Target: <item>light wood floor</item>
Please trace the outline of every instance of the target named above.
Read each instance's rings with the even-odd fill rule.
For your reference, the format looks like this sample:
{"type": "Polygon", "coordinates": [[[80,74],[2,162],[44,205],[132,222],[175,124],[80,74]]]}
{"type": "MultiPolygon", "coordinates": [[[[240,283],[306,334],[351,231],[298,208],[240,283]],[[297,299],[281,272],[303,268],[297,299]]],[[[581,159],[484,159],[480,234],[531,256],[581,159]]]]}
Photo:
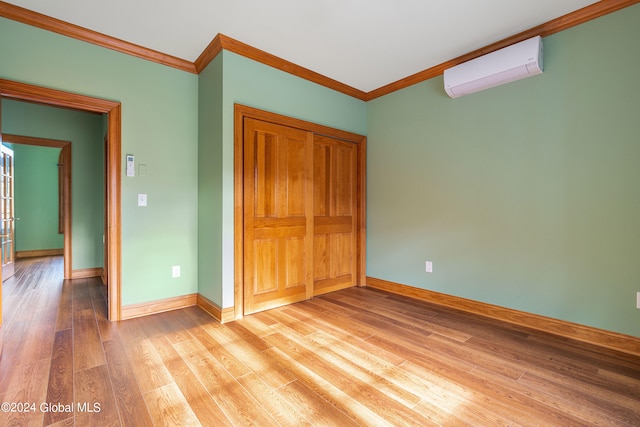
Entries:
{"type": "Polygon", "coordinates": [[[62,258],[35,258],[19,263],[16,276],[4,283],[4,354],[0,362],[0,402],[26,403],[29,412],[0,412],[0,425],[122,426],[327,425],[335,426],[430,425],[521,425],[544,426],[605,425],[640,426],[640,358],[613,352],[385,293],[360,288],[341,291],[301,303],[250,316],[222,326],[196,307],[113,324],[106,321],[105,288],[95,279],[62,281],[62,258]]]}

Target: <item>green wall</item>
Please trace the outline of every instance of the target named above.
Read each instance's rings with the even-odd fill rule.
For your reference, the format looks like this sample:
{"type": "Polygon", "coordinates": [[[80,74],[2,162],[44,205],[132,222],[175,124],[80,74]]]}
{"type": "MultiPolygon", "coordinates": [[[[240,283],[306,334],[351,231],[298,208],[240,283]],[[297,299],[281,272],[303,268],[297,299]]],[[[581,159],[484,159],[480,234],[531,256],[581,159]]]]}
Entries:
{"type": "MultiPolygon", "coordinates": [[[[104,156],[102,122],[102,117],[96,114],[3,99],[2,104],[2,132],[7,133],[42,138],[70,141],[72,148],[72,269],[103,267],[103,249],[102,238],[104,226],[104,199],[103,160],[104,156]]],[[[16,178],[16,215],[22,219],[16,226],[17,244],[21,244],[21,235],[28,229],[33,230],[33,221],[24,222],[33,214],[29,211],[22,211],[24,206],[20,200],[33,195],[22,193],[18,180],[23,176],[38,173],[37,165],[31,163],[29,158],[21,160],[20,155],[23,149],[29,151],[40,147],[14,145],[16,149],[16,171],[20,174],[16,178]]],[[[56,208],[53,218],[48,219],[53,225],[57,234],[57,155],[55,157],[50,184],[55,192],[50,196],[56,199],[56,208]]],[[[44,247],[32,249],[52,249],[44,247]]],[[[44,150],[59,151],[45,148],[44,150]]]]}
{"type": "Polygon", "coordinates": [[[639,269],[640,239],[640,122],[639,117],[640,77],[640,4],[544,39],[545,74],[457,99],[445,95],[441,76],[368,103],[368,175],[367,272],[369,276],[619,332],[640,336],[640,310],[636,309],[636,292],[640,291],[639,269]],[[433,261],[433,274],[425,273],[425,260],[433,261]]]}
{"type": "Polygon", "coordinates": [[[199,74],[199,118],[198,125],[199,129],[198,174],[198,275],[199,293],[220,306],[222,306],[222,176],[222,90],[223,55],[219,55],[199,74]]]}
{"type": "Polygon", "coordinates": [[[444,93],[440,77],[366,103],[224,50],[199,77],[197,76],[0,18],[0,77],[123,102],[122,154],[133,154],[145,173],[122,179],[122,300],[124,305],[199,292],[224,308],[233,306],[233,103],[239,103],[368,136],[367,272],[370,276],[620,332],[640,336],[640,311],[635,308],[635,293],[639,290],[636,254],[640,253],[640,179],[638,133],[639,66],[640,4],[545,38],[545,74],[452,101],[444,93]],[[149,194],[149,207],[136,207],[137,193],[149,194]],[[182,265],[182,278],[171,279],[171,265],[182,265]],[[424,273],[424,260],[434,261],[434,273],[424,273]]]}
{"type": "Polygon", "coordinates": [[[12,148],[14,152],[14,191],[15,217],[21,219],[15,222],[15,245],[16,251],[59,249],[64,248],[64,236],[58,232],[58,162],[61,149],[57,148],[13,144],[12,148]]]}
{"type": "Polygon", "coordinates": [[[234,145],[234,104],[237,103],[359,134],[366,134],[366,103],[346,95],[246,58],[231,52],[223,51],[223,109],[222,192],[222,278],[223,284],[222,307],[229,307],[234,305],[234,259],[233,255],[234,227],[233,215],[234,211],[233,149],[234,145]]]}
{"type": "Polygon", "coordinates": [[[364,134],[366,130],[366,106],[364,102],[241,56],[224,50],[200,77],[200,116],[201,120],[216,120],[215,123],[200,123],[200,167],[212,167],[214,171],[200,171],[200,177],[206,176],[212,186],[200,184],[200,204],[207,203],[207,210],[215,204],[214,215],[215,231],[207,227],[200,236],[200,290],[203,294],[222,307],[231,307],[234,303],[234,163],[234,103],[241,104],[357,133],[364,134]],[[211,98],[222,93],[222,101],[211,102],[211,98]],[[222,113],[222,121],[213,118],[222,113]],[[203,238],[210,240],[204,245],[203,238]]]}
{"type": "Polygon", "coordinates": [[[122,173],[122,304],[126,305],[189,294],[197,292],[197,191],[198,77],[192,74],[123,54],[6,19],[0,19],[0,77],[121,102],[122,106],[122,155],[134,154],[137,162],[146,165],[145,176],[127,177],[122,173]],[[148,208],[137,207],[137,193],[148,193],[148,208]],[[182,277],[175,279],[171,278],[171,265],[181,265],[182,277]]]}

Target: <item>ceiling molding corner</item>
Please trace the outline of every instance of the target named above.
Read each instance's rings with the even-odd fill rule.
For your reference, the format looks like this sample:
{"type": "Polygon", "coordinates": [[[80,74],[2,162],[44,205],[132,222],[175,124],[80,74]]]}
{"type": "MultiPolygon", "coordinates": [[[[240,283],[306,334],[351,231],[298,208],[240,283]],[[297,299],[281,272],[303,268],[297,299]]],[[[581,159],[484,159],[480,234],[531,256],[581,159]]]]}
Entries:
{"type": "Polygon", "coordinates": [[[221,40],[224,36],[218,33],[214,38],[199,56],[194,63],[195,69],[197,74],[200,74],[209,64],[223,49],[222,40],[221,40]]]}

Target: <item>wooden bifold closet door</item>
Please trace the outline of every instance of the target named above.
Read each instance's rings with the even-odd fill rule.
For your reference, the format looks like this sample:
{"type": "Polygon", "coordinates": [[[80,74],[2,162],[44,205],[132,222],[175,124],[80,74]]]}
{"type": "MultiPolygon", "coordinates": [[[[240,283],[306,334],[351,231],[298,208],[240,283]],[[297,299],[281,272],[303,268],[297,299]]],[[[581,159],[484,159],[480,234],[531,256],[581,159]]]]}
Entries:
{"type": "Polygon", "coordinates": [[[357,145],[311,132],[245,117],[244,125],[244,315],[308,299],[316,295],[356,285],[357,205],[357,145]]]}
{"type": "Polygon", "coordinates": [[[245,245],[244,249],[245,267],[245,314],[307,299],[311,296],[313,259],[313,212],[312,185],[313,135],[307,132],[252,119],[245,119],[244,173],[245,245]]]}
{"type": "Polygon", "coordinates": [[[352,286],[356,284],[357,206],[357,144],[322,136],[314,135],[314,166],[313,170],[314,202],[314,296],[352,286]]]}

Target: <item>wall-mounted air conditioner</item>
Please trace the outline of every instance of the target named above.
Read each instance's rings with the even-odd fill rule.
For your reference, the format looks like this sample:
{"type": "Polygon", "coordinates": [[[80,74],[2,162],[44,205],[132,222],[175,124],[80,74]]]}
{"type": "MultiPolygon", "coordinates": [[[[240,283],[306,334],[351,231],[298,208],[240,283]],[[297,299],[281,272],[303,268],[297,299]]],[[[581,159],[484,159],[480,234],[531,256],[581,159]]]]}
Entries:
{"type": "Polygon", "coordinates": [[[444,82],[445,90],[450,97],[455,98],[531,76],[543,73],[543,57],[542,50],[543,44],[540,35],[532,38],[509,46],[458,65],[444,71],[444,82]]]}

